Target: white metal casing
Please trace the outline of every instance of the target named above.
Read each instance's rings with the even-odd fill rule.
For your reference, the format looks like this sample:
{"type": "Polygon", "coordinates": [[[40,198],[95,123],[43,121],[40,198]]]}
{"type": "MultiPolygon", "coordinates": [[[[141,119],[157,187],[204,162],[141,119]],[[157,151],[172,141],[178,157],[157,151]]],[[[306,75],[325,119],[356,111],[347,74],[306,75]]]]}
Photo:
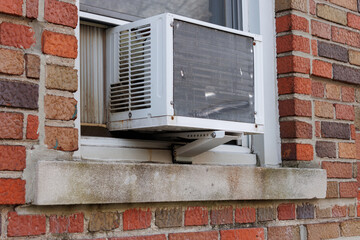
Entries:
{"type": "Polygon", "coordinates": [[[262,61],[262,36],[229,28],[168,13],[164,13],[150,18],[140,20],[107,30],[107,60],[106,64],[107,72],[106,77],[107,95],[108,107],[110,103],[110,85],[119,81],[119,50],[120,32],[140,27],[149,25],[151,34],[150,81],[151,88],[150,95],[151,107],[138,110],[131,110],[131,118],[128,111],[115,113],[108,110],[108,128],[112,131],[123,130],[166,131],[212,130],[222,130],[227,132],[242,133],[263,133],[264,129],[264,111],[262,61]],[[179,20],[234,34],[250,37],[254,39],[254,64],[255,114],[255,123],[248,123],[178,116],[174,115],[173,100],[173,24],[174,20],[179,20]]]}

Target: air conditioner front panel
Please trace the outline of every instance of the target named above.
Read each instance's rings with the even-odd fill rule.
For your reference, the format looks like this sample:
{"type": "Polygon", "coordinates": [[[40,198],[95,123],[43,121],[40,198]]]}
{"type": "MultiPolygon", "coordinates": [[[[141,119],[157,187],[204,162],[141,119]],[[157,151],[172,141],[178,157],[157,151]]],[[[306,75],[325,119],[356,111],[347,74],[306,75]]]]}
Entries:
{"type": "Polygon", "coordinates": [[[174,20],[173,61],[173,76],[174,110],[176,116],[180,116],[211,119],[231,121],[251,123],[255,122],[254,111],[254,61],[253,38],[234,34],[178,20],[174,20]]]}

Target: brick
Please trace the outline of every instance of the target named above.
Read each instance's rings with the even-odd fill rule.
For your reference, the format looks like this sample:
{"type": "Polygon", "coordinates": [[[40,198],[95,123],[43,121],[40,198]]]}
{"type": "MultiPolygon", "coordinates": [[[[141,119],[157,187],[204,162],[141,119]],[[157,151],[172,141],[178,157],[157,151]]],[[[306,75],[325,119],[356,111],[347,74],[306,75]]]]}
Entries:
{"type": "Polygon", "coordinates": [[[78,148],[78,129],[66,127],[52,127],[46,126],[45,129],[45,144],[49,147],[47,148],[52,149],[64,151],[76,151],[78,148]]]}
{"type": "Polygon", "coordinates": [[[280,122],[280,134],[281,138],[296,138],[311,139],[312,137],[312,125],[308,123],[299,121],[284,121],[280,122]]]}
{"type": "Polygon", "coordinates": [[[326,170],[328,179],[329,178],[352,178],[352,165],[351,163],[333,162],[322,162],[322,168],[326,170]]]}
{"type": "Polygon", "coordinates": [[[332,209],[332,216],[333,218],[337,218],[346,217],[347,210],[347,206],[341,206],[335,205],[332,209]]]}
{"type": "Polygon", "coordinates": [[[22,8],[23,0],[0,0],[0,12],[9,14],[21,16],[22,14],[22,8]]]}
{"type": "Polygon", "coordinates": [[[13,107],[17,108],[38,109],[38,93],[39,95],[38,85],[29,83],[20,82],[0,81],[0,106],[13,107]]]}
{"type": "Polygon", "coordinates": [[[344,120],[348,120],[353,121],[355,118],[354,106],[351,105],[335,104],[336,118],[339,119],[344,120]]]}
{"type": "Polygon", "coordinates": [[[169,240],[218,240],[218,232],[216,231],[209,231],[207,232],[195,232],[177,233],[170,233],[169,236],[169,240]]]}
{"type": "Polygon", "coordinates": [[[289,203],[283,203],[285,204],[280,204],[277,209],[278,213],[278,219],[281,220],[291,220],[295,219],[295,204],[289,203]]]}
{"type": "Polygon", "coordinates": [[[258,240],[264,240],[265,238],[264,233],[264,229],[262,228],[243,228],[245,229],[226,230],[221,230],[220,232],[220,236],[221,240],[241,240],[245,239],[258,240]]]}
{"type": "Polygon", "coordinates": [[[313,160],[313,146],[310,144],[287,143],[286,143],[281,144],[282,159],[285,160],[292,160],[309,161],[313,160]]]}
{"type": "Polygon", "coordinates": [[[3,145],[2,147],[0,144],[0,170],[3,171],[20,171],[24,169],[26,165],[26,148],[23,146],[7,146],[3,145]]]}
{"type": "Polygon", "coordinates": [[[351,139],[354,140],[356,139],[356,132],[354,124],[351,124],[350,127],[351,135],[351,139]]]}
{"type": "Polygon", "coordinates": [[[331,84],[326,84],[325,91],[326,89],[326,98],[334,100],[340,100],[341,94],[341,87],[337,85],[331,84]]]}
{"type": "Polygon", "coordinates": [[[182,225],[182,210],[181,208],[161,209],[157,208],[155,212],[155,225],[159,227],[159,228],[176,227],[181,227],[182,225]]]}
{"type": "Polygon", "coordinates": [[[272,207],[264,207],[262,208],[258,208],[257,211],[257,220],[258,222],[271,221],[276,219],[276,209],[272,207]]]}
{"type": "Polygon", "coordinates": [[[45,215],[19,215],[15,212],[11,212],[9,213],[8,214],[8,220],[7,233],[8,237],[9,237],[32,236],[45,234],[46,232],[46,219],[45,215]]]}
{"type": "Polygon", "coordinates": [[[331,138],[344,139],[349,140],[350,138],[350,128],[349,124],[332,122],[322,122],[321,125],[321,133],[322,137],[327,138],[331,138]]]}
{"type": "Polygon", "coordinates": [[[357,195],[357,182],[340,182],[339,185],[339,189],[340,197],[343,198],[355,198],[357,195]]]}
{"type": "Polygon", "coordinates": [[[348,83],[355,84],[360,84],[360,70],[355,68],[345,66],[336,64],[333,64],[333,78],[336,80],[348,83]]]}
{"type": "Polygon", "coordinates": [[[143,210],[139,209],[128,209],[130,210],[126,210],[123,214],[123,230],[125,231],[130,230],[141,229],[145,229],[150,227],[151,221],[151,217],[152,213],[151,213],[150,209],[143,210]]]}
{"type": "Polygon", "coordinates": [[[315,97],[323,98],[324,96],[324,84],[322,82],[318,82],[312,81],[311,90],[312,88],[312,96],[315,97]]]}
{"type": "Polygon", "coordinates": [[[90,217],[88,228],[89,231],[91,232],[104,231],[108,231],[119,228],[120,224],[120,214],[116,212],[94,212],[90,217]]]}
{"type": "Polygon", "coordinates": [[[318,43],[318,54],[319,56],[328,58],[333,59],[344,62],[348,62],[348,52],[347,48],[334,44],[333,44],[320,41],[318,43]]]}
{"type": "Polygon", "coordinates": [[[78,19],[78,10],[76,6],[72,4],[55,0],[45,0],[45,11],[44,18],[49,22],[62,25],[69,26],[73,28],[76,28],[78,19]]]}
{"type": "Polygon", "coordinates": [[[314,0],[310,0],[309,3],[309,12],[310,14],[315,15],[316,13],[316,4],[314,0]]]}
{"type": "Polygon", "coordinates": [[[185,216],[184,223],[185,226],[196,226],[207,225],[208,223],[208,209],[205,207],[188,207],[185,212],[185,216]]]}
{"type": "Polygon", "coordinates": [[[360,0],[358,0],[358,4],[357,5],[359,13],[360,11],[360,0]]]}
{"type": "Polygon", "coordinates": [[[315,36],[326,39],[330,39],[331,37],[331,26],[328,24],[313,20],[311,22],[311,33],[314,37],[315,36]]]}
{"type": "Polygon", "coordinates": [[[353,205],[349,205],[348,210],[348,216],[351,217],[355,217],[356,213],[356,205],[355,204],[353,205]]]}
{"type": "Polygon", "coordinates": [[[214,209],[212,209],[210,213],[210,223],[213,225],[233,224],[233,210],[232,206],[225,206],[214,209]]]}
{"type": "Polygon", "coordinates": [[[330,0],[331,3],[341,6],[345,8],[347,8],[351,10],[355,11],[359,10],[357,8],[357,0],[349,0],[345,1],[341,0],[330,0]]]}
{"type": "Polygon", "coordinates": [[[360,30],[360,16],[354,15],[356,14],[348,13],[347,16],[348,26],[356,29],[360,30]]]}
{"type": "Polygon", "coordinates": [[[333,26],[331,28],[331,36],[332,40],[336,42],[346,44],[355,47],[360,47],[360,34],[356,32],[351,31],[333,26]]]}
{"type": "Polygon", "coordinates": [[[355,120],[354,125],[356,130],[360,130],[360,107],[356,106],[355,109],[355,120]]]}
{"type": "Polygon", "coordinates": [[[324,239],[337,238],[340,236],[339,233],[339,223],[324,223],[320,224],[312,224],[306,225],[308,240],[320,240],[324,239]]]}
{"type": "Polygon", "coordinates": [[[326,157],[331,158],[336,158],[336,143],[332,142],[321,141],[317,141],[315,146],[316,150],[316,154],[317,156],[322,158],[326,157]]]}
{"type": "Polygon", "coordinates": [[[319,60],[313,60],[312,63],[312,75],[331,79],[332,77],[332,64],[330,63],[319,60]]]}
{"type": "Polygon", "coordinates": [[[60,233],[80,233],[84,231],[84,214],[82,213],[77,213],[69,216],[61,216],[51,215],[49,220],[50,224],[50,232],[53,233],[59,234],[60,233]]]}
{"type": "Polygon", "coordinates": [[[337,23],[344,25],[347,25],[347,15],[345,11],[332,7],[328,5],[322,4],[317,4],[317,16],[324,19],[337,23]]]}
{"type": "Polygon", "coordinates": [[[356,101],[360,103],[360,89],[357,89],[356,92],[356,101]]]}
{"type": "Polygon", "coordinates": [[[291,34],[287,35],[281,36],[276,37],[277,53],[281,53],[294,51],[298,51],[306,53],[310,53],[310,41],[309,39],[304,37],[291,34]]]}
{"type": "Polygon", "coordinates": [[[305,203],[306,204],[299,205],[297,206],[296,211],[297,219],[313,219],[314,217],[314,206],[313,204],[305,203]]]}
{"type": "Polygon", "coordinates": [[[321,137],[321,122],[317,121],[315,123],[315,136],[317,137],[321,137]]]}
{"type": "Polygon", "coordinates": [[[328,181],[327,184],[326,198],[338,198],[339,196],[339,192],[338,183],[333,181],[328,181]]]}
{"type": "MultiPolygon", "coordinates": [[[[356,145],[357,155],[357,159],[360,160],[360,133],[357,133],[356,136],[356,145]]],[[[360,176],[360,171],[359,174],[360,176]]]]}
{"type": "Polygon", "coordinates": [[[26,138],[29,139],[33,140],[37,140],[39,136],[38,127],[39,127],[39,123],[38,116],[32,115],[28,115],[27,121],[26,134],[26,138]]]}
{"type": "Polygon", "coordinates": [[[278,74],[291,73],[295,72],[298,73],[303,73],[307,74],[310,73],[310,59],[298,56],[294,56],[293,55],[289,56],[279,57],[277,59],[277,70],[278,74]]]}
{"type": "Polygon", "coordinates": [[[9,179],[4,178],[0,179],[0,203],[1,205],[6,204],[24,204],[25,202],[25,181],[20,179],[9,179]]]}
{"type": "Polygon", "coordinates": [[[75,59],[77,56],[77,48],[78,50],[77,40],[75,36],[58,33],[52,32],[45,30],[42,35],[42,53],[58,56],[60,57],[71,58],[75,59]]]}
{"type": "Polygon", "coordinates": [[[69,67],[66,67],[54,65],[47,65],[46,68],[46,88],[51,89],[67,90],[68,91],[75,92],[78,88],[78,74],[77,70],[69,67]]]}
{"type": "Polygon", "coordinates": [[[354,65],[360,66],[360,53],[359,51],[349,50],[349,62],[354,65]]]}
{"type": "Polygon", "coordinates": [[[0,112],[0,139],[22,139],[23,133],[23,114],[17,113],[12,113],[0,112]]]}
{"type": "Polygon", "coordinates": [[[276,18],[276,31],[277,33],[284,32],[292,30],[296,30],[305,32],[309,32],[309,23],[307,19],[293,14],[288,14],[290,15],[287,15],[279,17],[276,18]]]}
{"type": "Polygon", "coordinates": [[[44,99],[44,104],[46,119],[65,120],[71,120],[76,119],[77,115],[77,101],[73,98],[69,98],[60,96],[50,95],[46,95],[44,99]]]}
{"type": "Polygon", "coordinates": [[[356,159],[356,144],[354,143],[339,143],[339,158],[356,159]]]}
{"type": "Polygon", "coordinates": [[[235,222],[238,223],[254,223],[256,220],[256,209],[252,207],[242,207],[240,208],[236,208],[235,213],[235,222]]]}
{"type": "Polygon", "coordinates": [[[332,103],[319,101],[315,101],[315,116],[323,118],[328,118],[333,119],[334,117],[334,106],[332,103]]]}
{"type": "Polygon", "coordinates": [[[330,208],[326,208],[322,209],[318,207],[316,207],[316,218],[330,218],[332,215],[332,209],[330,208]]]}
{"type": "Polygon", "coordinates": [[[318,56],[318,51],[317,40],[311,40],[311,44],[312,54],[314,56],[318,56]]]}
{"type": "Polygon", "coordinates": [[[25,66],[26,72],[26,76],[30,78],[40,79],[40,57],[36,55],[30,54],[26,54],[25,57],[26,64],[25,66]]]}
{"type": "Polygon", "coordinates": [[[27,0],[26,3],[26,16],[27,18],[31,18],[36,19],[38,16],[38,0],[27,0]]]}
{"type": "Polygon", "coordinates": [[[298,116],[311,117],[312,113],[311,105],[311,101],[296,99],[286,99],[288,100],[283,100],[279,101],[279,113],[281,117],[288,116],[298,116]]]}
{"type": "MultiPolygon", "coordinates": [[[[156,235],[144,236],[128,237],[112,238],[106,238],[109,240],[167,240],[166,235],[162,234],[160,235],[156,235]]],[[[105,239],[95,239],[98,240],[107,240],[105,239]]]]}
{"type": "Polygon", "coordinates": [[[279,227],[268,227],[267,236],[268,234],[268,240],[300,240],[300,230],[298,226],[283,226],[279,227]]]}
{"type": "Polygon", "coordinates": [[[307,12],[307,1],[305,0],[276,0],[275,3],[275,8],[276,12],[282,11],[285,10],[293,9],[305,12],[307,12]]]}
{"type": "Polygon", "coordinates": [[[34,35],[35,34],[34,30],[30,27],[22,25],[10,23],[8,22],[2,22],[0,25],[0,44],[20,48],[27,49],[34,45],[36,41],[34,35]]]}
{"type": "Polygon", "coordinates": [[[20,51],[0,48],[0,73],[15,75],[22,75],[24,71],[24,54],[20,51]]]}
{"type": "Polygon", "coordinates": [[[360,236],[360,221],[358,220],[349,220],[347,221],[341,222],[340,225],[341,235],[345,237],[358,236],[360,236]]]}
{"type": "Polygon", "coordinates": [[[295,77],[287,77],[285,78],[279,78],[278,81],[278,95],[295,93],[309,95],[311,94],[311,80],[307,78],[295,77]]]}
{"type": "Polygon", "coordinates": [[[355,89],[351,87],[342,87],[341,89],[342,101],[345,102],[354,102],[355,100],[355,89]]]}

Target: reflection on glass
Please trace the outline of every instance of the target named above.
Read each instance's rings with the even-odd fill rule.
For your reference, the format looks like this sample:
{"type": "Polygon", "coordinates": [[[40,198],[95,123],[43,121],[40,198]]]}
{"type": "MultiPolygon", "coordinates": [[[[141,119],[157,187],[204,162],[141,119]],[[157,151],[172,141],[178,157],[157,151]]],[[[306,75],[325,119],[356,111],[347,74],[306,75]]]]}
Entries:
{"type": "Polygon", "coordinates": [[[172,13],[200,20],[238,29],[241,29],[241,13],[241,0],[80,0],[80,3],[84,6],[89,6],[105,10],[142,18],[150,17],[159,14],[166,12],[172,13]]]}

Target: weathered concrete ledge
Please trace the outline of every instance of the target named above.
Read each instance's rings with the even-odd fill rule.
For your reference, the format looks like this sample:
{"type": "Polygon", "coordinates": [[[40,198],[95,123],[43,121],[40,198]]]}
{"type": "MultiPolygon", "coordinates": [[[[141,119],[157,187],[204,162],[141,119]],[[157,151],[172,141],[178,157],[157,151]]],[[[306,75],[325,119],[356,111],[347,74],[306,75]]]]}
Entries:
{"type": "Polygon", "coordinates": [[[123,203],[192,201],[241,200],[302,199],[325,198],[326,192],[326,170],[316,169],[262,168],[235,166],[213,166],[191,165],[151,164],[97,163],[66,161],[39,161],[37,168],[37,177],[35,185],[35,204],[40,205],[92,204],[105,203],[123,203]]]}

